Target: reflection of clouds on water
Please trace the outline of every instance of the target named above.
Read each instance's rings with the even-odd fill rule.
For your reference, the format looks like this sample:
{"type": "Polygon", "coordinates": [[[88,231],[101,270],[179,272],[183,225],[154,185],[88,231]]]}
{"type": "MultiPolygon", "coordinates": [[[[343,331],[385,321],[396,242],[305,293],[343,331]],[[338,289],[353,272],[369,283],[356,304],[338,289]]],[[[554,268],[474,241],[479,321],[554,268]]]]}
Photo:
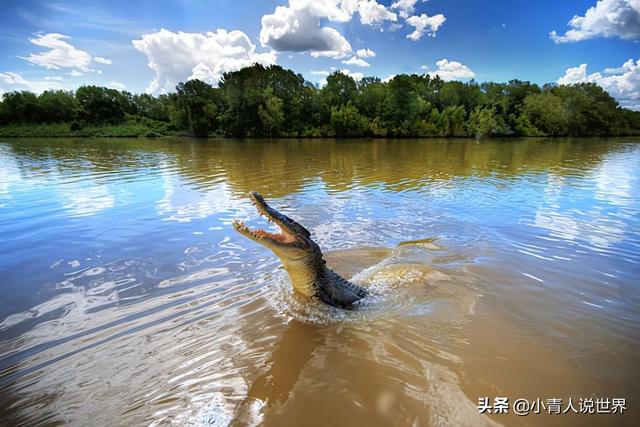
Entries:
{"type": "Polygon", "coordinates": [[[591,245],[601,248],[607,248],[611,245],[623,240],[625,231],[624,224],[622,221],[616,221],[602,217],[598,218],[598,213],[594,212],[590,213],[590,217],[583,220],[576,219],[567,214],[547,208],[543,208],[537,211],[534,223],[537,227],[548,229],[554,236],[571,241],[584,240],[588,241],[591,245]]]}
{"type": "Polygon", "coordinates": [[[14,158],[5,151],[7,151],[4,147],[0,146],[0,208],[4,206],[6,201],[4,198],[10,199],[12,198],[10,190],[12,186],[21,181],[19,168],[14,158]]]}
{"type": "Polygon", "coordinates": [[[572,184],[569,179],[558,175],[549,174],[544,192],[543,206],[538,209],[535,216],[534,225],[548,230],[555,236],[572,241],[585,240],[593,246],[606,249],[612,245],[625,239],[627,228],[624,219],[632,215],[624,209],[631,203],[633,173],[629,164],[617,159],[609,160],[603,162],[593,175],[592,180],[594,186],[590,188],[569,188],[572,184]]]}
{"type": "Polygon", "coordinates": [[[63,208],[69,211],[75,216],[89,216],[94,215],[106,209],[111,208],[115,205],[115,198],[107,185],[94,182],[80,181],[71,181],[57,187],[60,195],[63,208]]]}
{"type": "MultiPolygon", "coordinates": [[[[16,197],[11,193],[16,191],[16,185],[24,185],[26,190],[33,192],[42,192],[37,199],[28,200],[27,203],[45,203],[49,201],[56,201],[60,203],[61,207],[73,216],[88,216],[96,214],[115,205],[115,197],[107,185],[98,181],[90,175],[85,175],[82,180],[78,175],[70,175],[63,169],[52,168],[45,174],[36,173],[28,175],[24,181],[21,174],[30,171],[19,165],[14,155],[7,153],[7,149],[0,145],[0,197],[6,198],[10,200],[16,197]],[[52,190],[56,194],[49,194],[52,190]]],[[[0,208],[5,204],[0,198],[0,208]]]]}
{"type": "Polygon", "coordinates": [[[568,240],[575,240],[579,235],[579,227],[577,223],[573,218],[559,214],[560,207],[558,202],[561,197],[561,192],[565,183],[564,177],[559,175],[549,174],[547,180],[547,184],[544,188],[544,198],[545,206],[536,211],[534,223],[537,227],[544,228],[550,231],[559,237],[568,240]]]}
{"type": "Polygon", "coordinates": [[[598,199],[619,207],[629,206],[632,202],[632,188],[637,185],[638,177],[637,172],[640,168],[640,164],[633,164],[623,159],[624,153],[617,153],[603,161],[594,173],[593,178],[597,188],[595,196],[598,199]]]}
{"type": "Polygon", "coordinates": [[[156,204],[156,211],[165,220],[181,222],[191,222],[192,220],[206,218],[217,213],[233,210],[238,210],[246,201],[235,199],[227,183],[222,181],[215,183],[204,188],[194,188],[183,181],[179,175],[168,173],[162,173],[162,185],[164,189],[164,196],[156,204]]]}

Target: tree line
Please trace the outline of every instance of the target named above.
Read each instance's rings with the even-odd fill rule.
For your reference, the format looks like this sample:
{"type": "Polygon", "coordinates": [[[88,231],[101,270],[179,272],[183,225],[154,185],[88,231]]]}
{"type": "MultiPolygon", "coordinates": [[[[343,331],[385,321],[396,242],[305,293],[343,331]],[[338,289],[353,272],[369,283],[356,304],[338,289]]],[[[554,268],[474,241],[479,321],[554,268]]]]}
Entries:
{"type": "Polygon", "coordinates": [[[199,80],[190,80],[178,84],[174,93],[158,95],[138,94],[97,86],[83,86],[74,91],[46,91],[39,95],[25,91],[4,93],[0,105],[0,126],[22,124],[65,123],[71,132],[92,126],[140,123],[160,134],[188,134],[199,137],[218,135],[237,137],[470,137],[505,136],[604,136],[640,134],[640,112],[624,109],[601,87],[592,83],[565,85],[546,84],[542,86],[525,81],[513,80],[506,83],[444,81],[437,76],[400,74],[385,82],[375,77],[366,77],[358,81],[340,72],[330,74],[321,88],[307,81],[300,75],[276,65],[266,67],[256,64],[237,71],[225,73],[216,87],[199,80]]]}

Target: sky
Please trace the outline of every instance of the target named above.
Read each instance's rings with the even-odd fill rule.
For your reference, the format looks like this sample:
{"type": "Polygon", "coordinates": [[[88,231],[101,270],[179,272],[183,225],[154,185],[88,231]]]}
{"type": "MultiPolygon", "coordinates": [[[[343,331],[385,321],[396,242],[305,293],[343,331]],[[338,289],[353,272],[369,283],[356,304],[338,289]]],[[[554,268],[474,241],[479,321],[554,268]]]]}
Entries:
{"type": "Polygon", "coordinates": [[[398,73],[428,73],[448,80],[505,82],[515,78],[541,84],[555,82],[561,84],[594,82],[602,86],[624,106],[640,111],[640,0],[427,0],[253,0],[55,1],[3,0],[0,6],[0,93],[21,90],[74,89],[82,85],[94,84],[134,92],[164,93],[173,91],[177,82],[198,78],[215,85],[224,72],[236,70],[253,63],[277,64],[301,74],[309,81],[321,85],[329,73],[339,71],[351,75],[357,80],[365,76],[377,76],[384,80],[398,73]]]}

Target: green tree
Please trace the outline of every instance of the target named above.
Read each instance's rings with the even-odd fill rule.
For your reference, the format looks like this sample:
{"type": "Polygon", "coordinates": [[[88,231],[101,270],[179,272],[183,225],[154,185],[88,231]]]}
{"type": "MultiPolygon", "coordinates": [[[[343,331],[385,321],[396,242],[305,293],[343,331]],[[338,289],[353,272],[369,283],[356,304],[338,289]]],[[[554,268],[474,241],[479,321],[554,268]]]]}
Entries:
{"type": "Polygon", "coordinates": [[[25,91],[20,92],[16,91],[3,94],[3,100],[0,106],[0,122],[5,124],[16,123],[34,123],[39,122],[43,119],[37,97],[35,94],[25,91]]]}
{"type": "Polygon", "coordinates": [[[368,122],[366,118],[360,114],[357,108],[350,103],[349,102],[346,106],[332,107],[331,114],[331,124],[335,131],[335,136],[340,137],[362,136],[368,130],[368,122]]]}
{"type": "Polygon", "coordinates": [[[213,128],[215,123],[217,110],[214,102],[215,94],[215,89],[210,85],[200,80],[194,79],[183,83],[179,83],[176,88],[176,104],[178,108],[180,122],[187,127],[192,134],[197,137],[206,137],[213,128]]]}
{"type": "Polygon", "coordinates": [[[495,107],[477,107],[470,115],[467,124],[467,130],[468,134],[473,136],[478,139],[488,137],[495,133],[498,128],[498,122],[495,111],[495,107]]]}
{"type": "Polygon", "coordinates": [[[116,90],[97,86],[81,86],[76,92],[76,98],[79,110],[79,118],[87,122],[91,122],[95,123],[104,122],[118,123],[123,121],[125,116],[125,112],[128,108],[126,97],[116,90]]]}
{"type": "Polygon", "coordinates": [[[58,90],[59,91],[46,91],[38,96],[38,104],[39,104],[43,122],[70,122],[74,120],[78,112],[78,103],[73,93],[74,92],[58,90]]]}
{"type": "Polygon", "coordinates": [[[444,126],[442,136],[449,137],[459,137],[466,136],[465,123],[466,114],[463,105],[458,105],[456,106],[452,106],[446,107],[442,113],[442,117],[441,121],[444,126]]]}
{"type": "Polygon", "coordinates": [[[557,136],[568,134],[569,117],[563,101],[561,98],[548,92],[531,95],[525,99],[523,112],[533,126],[546,135],[557,136]]]}
{"type": "Polygon", "coordinates": [[[321,95],[324,99],[325,103],[330,107],[338,107],[346,105],[350,103],[355,105],[358,92],[356,83],[353,78],[338,71],[336,71],[327,77],[327,83],[321,90],[321,95]]]}
{"type": "Polygon", "coordinates": [[[273,90],[269,87],[265,92],[265,98],[264,105],[260,105],[258,113],[265,129],[268,135],[272,136],[274,131],[277,133],[280,128],[283,124],[285,119],[283,108],[283,101],[278,97],[273,95],[273,90]]]}
{"type": "Polygon", "coordinates": [[[290,134],[300,133],[304,129],[309,111],[305,111],[311,103],[309,95],[309,87],[305,83],[304,78],[300,75],[276,65],[265,67],[259,64],[244,68],[238,71],[223,74],[219,87],[224,100],[225,110],[223,117],[223,124],[226,134],[236,136],[264,135],[263,123],[259,113],[260,107],[265,105],[265,93],[269,87],[272,91],[272,95],[282,100],[282,110],[284,114],[283,130],[290,134]]]}
{"type": "Polygon", "coordinates": [[[618,111],[618,104],[606,91],[594,83],[582,83],[573,85],[562,85],[551,89],[551,93],[558,96],[562,99],[568,114],[568,133],[573,136],[602,135],[613,135],[617,133],[615,126],[617,121],[618,111]]]}
{"type": "Polygon", "coordinates": [[[422,83],[424,83],[423,78],[417,75],[396,75],[388,84],[386,103],[386,110],[384,114],[384,118],[393,135],[398,136],[413,136],[420,125],[421,120],[426,117],[431,109],[430,103],[421,96],[422,83]]]}

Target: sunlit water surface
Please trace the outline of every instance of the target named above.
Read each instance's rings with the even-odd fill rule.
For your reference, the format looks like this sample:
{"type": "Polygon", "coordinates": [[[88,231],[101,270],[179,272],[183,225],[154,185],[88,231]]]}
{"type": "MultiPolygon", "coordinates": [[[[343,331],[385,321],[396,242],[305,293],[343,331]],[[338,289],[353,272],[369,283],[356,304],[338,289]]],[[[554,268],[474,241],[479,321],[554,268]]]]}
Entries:
{"type": "Polygon", "coordinates": [[[336,426],[445,425],[638,425],[640,328],[640,145],[637,140],[371,141],[64,140],[0,140],[0,421],[7,425],[216,425],[336,426]],[[296,297],[274,254],[234,232],[230,225],[234,217],[262,225],[247,197],[249,191],[260,191],[272,205],[304,224],[327,254],[328,263],[344,275],[371,287],[371,295],[353,312],[331,309],[296,297]],[[628,411],[622,415],[478,415],[478,397],[539,398],[626,397],[628,411]]]}

